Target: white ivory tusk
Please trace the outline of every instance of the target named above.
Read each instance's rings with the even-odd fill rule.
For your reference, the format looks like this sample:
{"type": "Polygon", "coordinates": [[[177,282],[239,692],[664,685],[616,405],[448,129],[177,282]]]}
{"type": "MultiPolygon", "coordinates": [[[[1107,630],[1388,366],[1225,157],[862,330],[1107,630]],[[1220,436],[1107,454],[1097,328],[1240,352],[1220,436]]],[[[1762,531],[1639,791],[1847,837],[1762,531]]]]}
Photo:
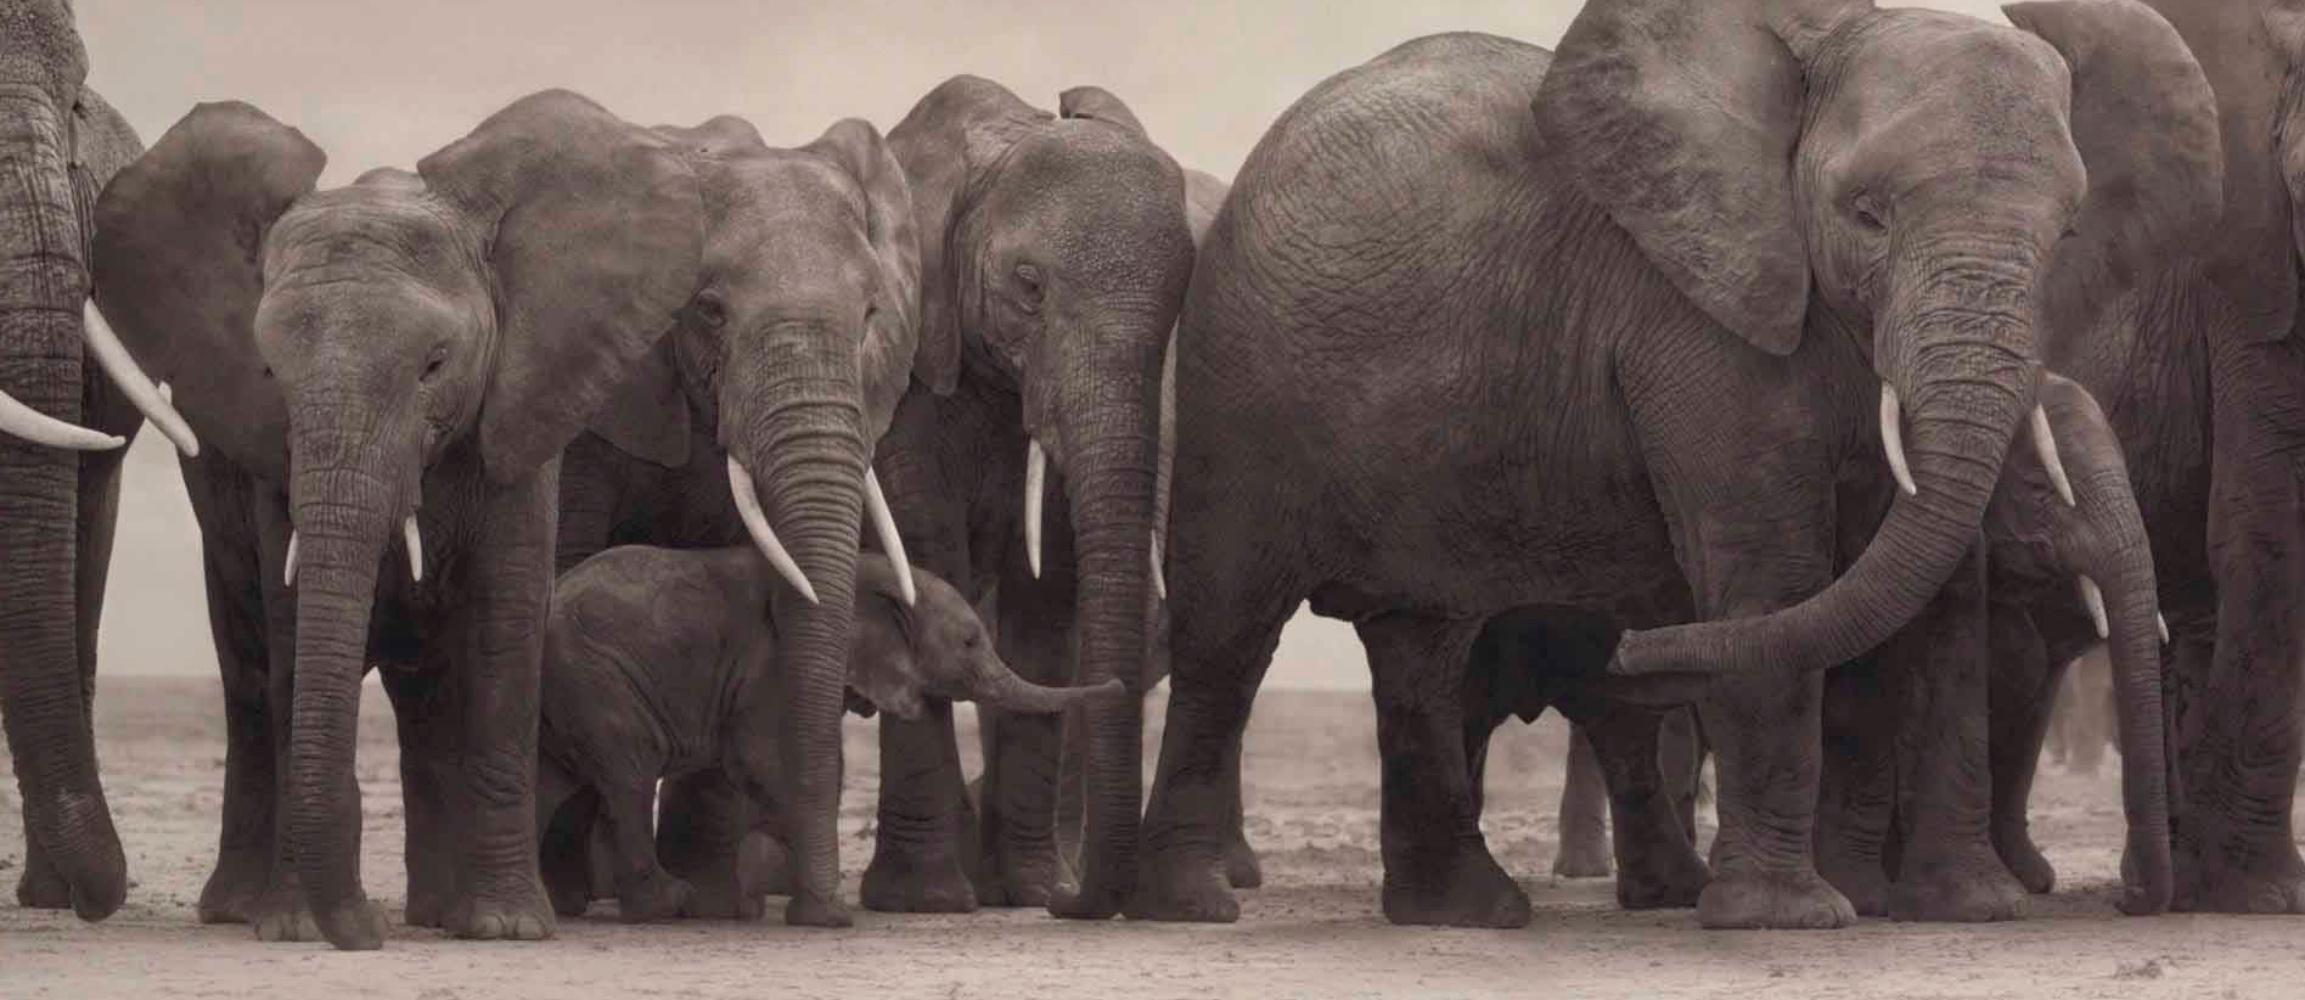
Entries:
{"type": "Polygon", "coordinates": [[[1042,571],[1042,523],[1047,459],[1045,451],[1036,438],[1029,443],[1026,471],[1024,510],[1024,527],[1029,568],[1034,578],[1039,579],[1042,571]]]}
{"type": "Polygon", "coordinates": [[[173,407],[169,396],[163,395],[138,365],[91,299],[84,308],[84,340],[100,366],[140,413],[174,443],[184,457],[198,457],[199,445],[196,436],[182,417],[173,407]]]}
{"type": "Polygon", "coordinates": [[[792,557],[775,535],[761,507],[755,481],[733,454],[726,460],[733,496],[744,524],[762,554],[783,579],[812,604],[819,603],[816,593],[792,557]]]}
{"type": "Polygon", "coordinates": [[[897,574],[902,598],[907,607],[916,605],[918,595],[912,570],[892,512],[889,507],[875,471],[867,467],[865,481],[865,504],[883,549],[897,574]]]}
{"type": "Polygon", "coordinates": [[[2077,578],[2080,596],[2090,614],[2096,633],[2100,639],[2109,638],[2110,633],[2108,615],[2101,590],[2093,580],[2084,575],[2077,578]]]}
{"type": "Polygon", "coordinates": [[[1900,401],[1892,384],[1883,381],[1881,388],[1880,409],[1880,431],[1886,456],[1898,485],[1907,496],[1917,495],[1917,487],[1907,460],[1902,441],[1900,401]]]}
{"type": "Polygon", "coordinates": [[[2171,641],[2171,634],[2165,616],[2157,611],[2156,616],[2157,628],[2161,642],[2165,645],[2171,641]]]}
{"type": "Polygon", "coordinates": [[[1163,562],[1163,550],[1161,535],[1157,530],[1151,533],[1150,564],[1151,581],[1158,599],[1165,602],[1168,597],[1163,562]]]}
{"type": "Polygon", "coordinates": [[[81,427],[46,415],[0,391],[0,431],[35,444],[77,451],[96,451],[116,449],[126,444],[126,438],[81,427]]]}
{"type": "Polygon", "coordinates": [[[404,545],[407,551],[412,580],[421,582],[423,578],[423,552],[419,530],[417,515],[412,512],[405,520],[403,526],[404,545]]]}
{"type": "Polygon", "coordinates": [[[2063,464],[2045,408],[2037,405],[2031,413],[2031,431],[2038,457],[2060,497],[2070,506],[2077,505],[2073,488],[2063,464]]]}
{"type": "Polygon", "coordinates": [[[291,536],[288,542],[284,564],[284,585],[291,588],[295,585],[298,569],[299,534],[292,530],[291,536]]]}

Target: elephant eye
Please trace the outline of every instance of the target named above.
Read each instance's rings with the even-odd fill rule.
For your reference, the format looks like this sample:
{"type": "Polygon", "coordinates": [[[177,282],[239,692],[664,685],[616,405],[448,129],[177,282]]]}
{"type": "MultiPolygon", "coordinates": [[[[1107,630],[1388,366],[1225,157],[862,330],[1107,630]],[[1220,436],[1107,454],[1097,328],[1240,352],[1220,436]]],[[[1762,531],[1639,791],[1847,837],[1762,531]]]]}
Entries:
{"type": "Polygon", "coordinates": [[[447,349],[445,345],[435,346],[427,361],[421,377],[425,381],[430,381],[443,369],[447,356],[447,349]]]}
{"type": "Polygon", "coordinates": [[[1860,225],[1869,230],[1877,232],[1886,229],[1885,214],[1879,204],[1870,194],[1860,193],[1851,200],[1850,210],[1860,225]]]}
{"type": "Polygon", "coordinates": [[[1018,291],[1019,306],[1027,313],[1034,313],[1038,311],[1044,294],[1041,272],[1037,267],[1031,264],[1019,264],[1015,272],[1018,291]]]}
{"type": "Polygon", "coordinates": [[[717,296],[708,293],[697,296],[691,308],[692,314],[698,323],[708,329],[720,329],[726,322],[725,306],[717,296]]]}

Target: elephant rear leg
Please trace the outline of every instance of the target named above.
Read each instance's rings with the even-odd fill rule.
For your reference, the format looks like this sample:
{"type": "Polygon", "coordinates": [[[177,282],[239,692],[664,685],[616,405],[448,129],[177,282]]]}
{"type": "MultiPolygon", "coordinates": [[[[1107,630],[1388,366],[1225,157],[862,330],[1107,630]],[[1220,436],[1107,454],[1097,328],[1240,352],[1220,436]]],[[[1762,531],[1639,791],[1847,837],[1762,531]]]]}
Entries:
{"type": "Polygon", "coordinates": [[[1565,878],[1605,878],[1612,874],[1607,821],[1609,795],[1590,738],[1582,726],[1573,726],[1565,769],[1565,780],[1558,807],[1559,848],[1552,869],[1553,875],[1565,878]]]}
{"type": "Polygon", "coordinates": [[[2022,608],[1995,604],[1991,609],[1989,704],[1992,808],[1991,841],[2000,860],[2030,893],[2045,894],[2054,888],[2056,872],[2029,835],[2028,801],[2046,737],[2050,729],[2064,665],[2052,662],[2030,615],[2022,608]]]}
{"type": "Polygon", "coordinates": [[[536,800],[540,874],[557,915],[568,917],[584,915],[595,892],[592,870],[592,850],[600,797],[590,787],[583,787],[550,757],[540,755],[537,773],[536,800]]]}
{"type": "Polygon", "coordinates": [[[1818,870],[1846,897],[1860,916],[1886,916],[1893,868],[1891,856],[1897,785],[1895,734],[1898,716],[1896,692],[1882,682],[1882,665],[1869,660],[1838,667],[1826,677],[1821,729],[1824,752],[1814,838],[1818,870]]]}
{"type": "MultiPolygon", "coordinates": [[[[1681,812],[1680,783],[1668,775],[1662,737],[1671,712],[1605,701],[1593,712],[1578,704],[1563,704],[1564,712],[1577,712],[1577,730],[1591,747],[1593,779],[1601,784],[1610,813],[1617,873],[1616,894],[1621,907],[1630,910],[1693,907],[1711,878],[1708,868],[1697,855],[1681,812]]],[[[1685,757],[1671,760],[1677,768],[1686,765],[1685,757]]]]}

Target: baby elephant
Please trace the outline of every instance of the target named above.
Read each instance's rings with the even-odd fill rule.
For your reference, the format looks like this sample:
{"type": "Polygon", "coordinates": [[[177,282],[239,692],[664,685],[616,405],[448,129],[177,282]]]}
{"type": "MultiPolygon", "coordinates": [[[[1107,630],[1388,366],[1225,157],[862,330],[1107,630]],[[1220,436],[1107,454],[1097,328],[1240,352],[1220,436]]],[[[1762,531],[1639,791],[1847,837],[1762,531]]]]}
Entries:
{"type": "MultiPolygon", "coordinates": [[[[557,582],[545,644],[536,804],[546,885],[562,915],[581,914],[592,893],[585,857],[594,818],[605,822],[615,858],[614,894],[626,921],[666,920],[681,914],[692,889],[657,863],[651,825],[657,780],[719,767],[770,816],[775,816],[783,766],[776,721],[788,696],[769,613],[776,574],[752,547],[682,551],[631,545],[602,552],[571,569],[557,582]]],[[[886,558],[869,552],[858,563],[855,622],[847,677],[853,698],[903,718],[917,718],[927,698],[979,701],[1015,712],[1053,714],[1092,700],[1123,696],[1119,681],[1091,688],[1047,688],[1025,681],[1004,665],[975,609],[951,585],[917,568],[918,604],[906,606],[898,576],[886,558]]]]}

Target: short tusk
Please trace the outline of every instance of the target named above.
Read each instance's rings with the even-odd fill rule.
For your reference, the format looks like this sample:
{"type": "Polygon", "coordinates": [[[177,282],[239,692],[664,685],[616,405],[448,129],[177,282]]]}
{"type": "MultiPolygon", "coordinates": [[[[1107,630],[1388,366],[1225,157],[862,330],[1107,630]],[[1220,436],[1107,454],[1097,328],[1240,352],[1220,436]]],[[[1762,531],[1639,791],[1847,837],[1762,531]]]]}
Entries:
{"type": "Polygon", "coordinates": [[[1907,496],[1917,495],[1917,488],[1903,446],[1901,431],[1901,411],[1899,397],[1891,384],[1883,381],[1881,388],[1880,407],[1880,431],[1886,456],[1898,485],[1907,496]]]}
{"type": "Polygon", "coordinates": [[[886,500],[876,472],[868,468],[865,479],[865,502],[880,542],[898,577],[902,599],[908,607],[916,605],[918,595],[912,570],[892,512],[886,500]]]}
{"type": "Polygon", "coordinates": [[[2100,639],[2109,638],[2110,633],[2108,616],[2102,593],[2097,584],[2087,576],[2078,576],[2078,587],[2081,599],[2089,611],[2096,633],[2100,639]]]}
{"type": "Polygon", "coordinates": [[[1151,533],[1150,558],[1150,567],[1151,579],[1157,598],[1164,602],[1168,599],[1163,562],[1163,547],[1160,533],[1156,530],[1151,533]]]}
{"type": "Polygon", "coordinates": [[[0,431],[39,445],[78,451],[99,451],[121,448],[126,442],[126,438],[81,427],[43,414],[0,391],[0,431]]]}
{"type": "Polygon", "coordinates": [[[138,365],[91,299],[85,306],[84,339],[100,366],[140,413],[172,441],[184,457],[198,457],[199,443],[191,428],[172,405],[170,397],[162,394],[138,365]]]}
{"type": "Polygon", "coordinates": [[[755,481],[732,453],[726,462],[733,496],[744,524],[759,550],[781,577],[813,605],[819,603],[816,593],[792,557],[775,535],[761,507],[755,481]]]}
{"type": "Polygon", "coordinates": [[[1042,523],[1047,459],[1045,450],[1037,439],[1032,439],[1029,444],[1026,471],[1024,510],[1024,527],[1029,568],[1034,578],[1039,579],[1042,571],[1042,523]]]}
{"type": "Polygon", "coordinates": [[[411,513],[405,520],[403,526],[404,545],[407,551],[412,581],[422,582],[423,577],[423,552],[417,517],[416,513],[411,513]]]}
{"type": "Polygon", "coordinates": [[[286,587],[294,587],[298,570],[298,558],[299,536],[293,529],[288,543],[284,565],[284,571],[283,580],[286,587]]]}
{"type": "Polygon", "coordinates": [[[2160,640],[2165,645],[2171,641],[2171,635],[2169,627],[2164,615],[2156,612],[2156,622],[2160,640]]]}
{"type": "Polygon", "coordinates": [[[2073,488],[2062,462],[2045,407],[2037,405],[2031,413],[2031,431],[2038,457],[2060,497],[2070,506],[2077,506],[2073,488]]]}

